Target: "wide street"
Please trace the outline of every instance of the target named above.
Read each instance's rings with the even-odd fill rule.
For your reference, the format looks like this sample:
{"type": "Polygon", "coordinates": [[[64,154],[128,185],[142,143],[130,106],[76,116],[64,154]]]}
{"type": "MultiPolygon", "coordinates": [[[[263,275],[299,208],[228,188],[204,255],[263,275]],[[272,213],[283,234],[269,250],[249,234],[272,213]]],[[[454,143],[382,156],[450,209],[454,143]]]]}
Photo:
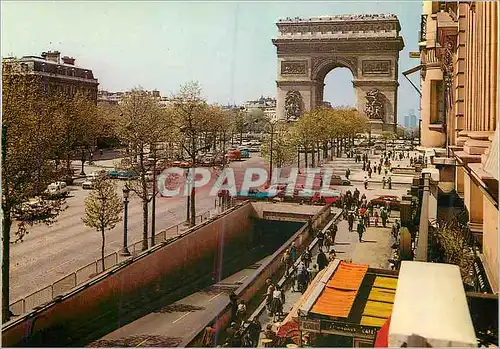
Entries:
{"type": "MultiPolygon", "coordinates": [[[[32,227],[22,243],[14,244],[11,249],[11,298],[12,302],[28,295],[37,290],[47,286],[83,266],[100,258],[101,237],[99,233],[85,226],[81,220],[84,210],[84,199],[90,192],[78,186],[71,186],[71,196],[67,199],[68,208],[60,216],[53,226],[37,225],[32,227]]],[[[171,197],[169,198],[158,198],[156,208],[156,231],[184,222],[186,213],[186,197],[171,197]]],[[[343,191],[357,187],[363,194],[364,190],[362,180],[364,176],[361,170],[361,164],[355,164],[353,159],[343,157],[323,165],[333,169],[334,173],[343,177],[346,169],[350,168],[354,187],[342,187],[343,191]]],[[[131,196],[129,207],[129,244],[142,240],[142,204],[137,197],[131,196]]],[[[393,190],[383,189],[380,182],[381,176],[373,174],[369,187],[366,193],[368,200],[375,196],[384,194],[401,195],[406,193],[407,185],[396,184],[402,181],[393,175],[393,190]]],[[[209,196],[211,184],[197,190],[196,201],[197,215],[210,210],[213,215],[216,211],[214,197],[209,196]]],[[[119,223],[116,227],[106,233],[105,253],[108,254],[120,250],[123,244],[123,224],[119,223]]],[[[262,157],[255,155],[244,161],[231,163],[231,167],[235,169],[236,184],[241,183],[244,169],[254,167],[268,168],[262,157]]],[[[113,161],[96,161],[96,165],[112,167],[113,161]]],[[[86,174],[100,168],[93,166],[86,166],[86,174]]],[[[124,182],[115,180],[120,194],[124,182]]],[[[404,158],[403,163],[408,164],[409,160],[404,158]]],[[[408,178],[401,177],[408,182],[408,178]]]]}
{"type": "MultiPolygon", "coordinates": [[[[68,208],[62,212],[55,224],[51,226],[37,225],[31,227],[23,242],[12,245],[11,250],[10,298],[12,303],[28,295],[37,290],[49,285],[70,273],[100,258],[101,240],[100,233],[85,226],[82,221],[84,210],[84,200],[90,191],[77,186],[71,186],[70,196],[67,200],[68,208]]],[[[183,222],[186,217],[186,197],[158,197],[156,207],[156,232],[183,222]]],[[[142,204],[139,198],[131,195],[129,206],[128,225],[128,244],[142,240],[142,204]]],[[[196,201],[197,215],[208,211],[215,213],[215,197],[208,196],[211,186],[206,186],[197,190],[196,201]]],[[[120,250],[123,245],[123,223],[119,223],[114,229],[106,232],[105,254],[120,250]]],[[[263,159],[259,157],[253,157],[244,161],[230,163],[235,170],[235,177],[241,180],[244,169],[250,167],[265,167],[263,159]]],[[[117,188],[120,196],[125,182],[116,180],[117,188]]],[[[100,168],[86,165],[85,170],[87,174],[100,168]]],[[[103,162],[107,165],[112,165],[112,161],[103,162]]],[[[12,230],[17,229],[14,223],[12,230]]]]}

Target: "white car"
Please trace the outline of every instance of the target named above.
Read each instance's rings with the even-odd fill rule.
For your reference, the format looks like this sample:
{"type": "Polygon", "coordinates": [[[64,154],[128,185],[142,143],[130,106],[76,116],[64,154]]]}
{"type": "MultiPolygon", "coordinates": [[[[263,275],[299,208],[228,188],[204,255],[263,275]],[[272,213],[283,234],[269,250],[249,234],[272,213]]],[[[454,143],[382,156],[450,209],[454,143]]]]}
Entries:
{"type": "Polygon", "coordinates": [[[82,183],[82,189],[90,189],[88,190],[94,189],[94,184],[93,180],[86,180],[86,181],[82,183]]]}
{"type": "Polygon", "coordinates": [[[69,192],[69,188],[68,188],[66,183],[64,182],[58,181],[60,182],[54,182],[50,184],[49,185],[46,190],[45,193],[51,196],[66,196],[69,192]]]}

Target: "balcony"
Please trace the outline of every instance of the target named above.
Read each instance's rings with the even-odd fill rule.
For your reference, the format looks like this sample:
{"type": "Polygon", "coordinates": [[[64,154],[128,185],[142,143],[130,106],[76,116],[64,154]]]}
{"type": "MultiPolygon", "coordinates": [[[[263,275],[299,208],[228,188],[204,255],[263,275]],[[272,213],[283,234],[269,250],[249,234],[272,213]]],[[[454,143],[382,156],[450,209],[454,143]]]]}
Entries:
{"type": "Polygon", "coordinates": [[[423,14],[422,16],[421,14],[421,20],[419,33],[418,38],[419,36],[419,45],[425,45],[426,39],[427,18],[427,14],[423,14]]]}

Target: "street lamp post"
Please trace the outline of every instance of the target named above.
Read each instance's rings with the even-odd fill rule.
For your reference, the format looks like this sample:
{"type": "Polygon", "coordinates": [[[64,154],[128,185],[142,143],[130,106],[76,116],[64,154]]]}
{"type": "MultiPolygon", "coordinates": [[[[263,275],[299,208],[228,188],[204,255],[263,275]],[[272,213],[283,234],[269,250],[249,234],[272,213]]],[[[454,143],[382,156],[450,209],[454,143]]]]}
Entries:
{"type": "Polygon", "coordinates": [[[156,171],[157,155],[157,151],[156,144],[154,143],[152,144],[151,144],[153,152],[153,170],[152,201],[152,209],[151,238],[151,246],[155,246],[155,227],[156,219],[155,215],[156,211],[156,171]]]}
{"type": "Polygon", "coordinates": [[[127,246],[128,244],[127,238],[128,230],[128,207],[129,199],[128,201],[129,193],[129,189],[126,185],[123,189],[123,193],[124,213],[124,227],[123,246],[122,250],[120,253],[121,256],[129,256],[131,255],[129,251],[127,246]]]}

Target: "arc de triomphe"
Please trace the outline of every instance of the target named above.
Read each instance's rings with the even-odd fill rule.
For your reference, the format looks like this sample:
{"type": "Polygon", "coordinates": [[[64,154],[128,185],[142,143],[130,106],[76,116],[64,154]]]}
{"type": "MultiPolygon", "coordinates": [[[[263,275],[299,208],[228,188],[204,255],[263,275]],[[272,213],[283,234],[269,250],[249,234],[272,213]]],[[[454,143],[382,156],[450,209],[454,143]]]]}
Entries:
{"type": "Polygon", "coordinates": [[[319,17],[305,19],[295,18],[280,19],[277,24],[279,35],[272,43],[277,47],[278,65],[277,94],[277,119],[295,120],[304,112],[323,104],[324,77],[335,67],[346,67],[352,71],[357,110],[369,116],[372,131],[376,133],[386,130],[394,131],[397,123],[397,108],[398,68],[399,53],[404,47],[403,39],[399,34],[401,28],[397,16],[390,14],[375,14],[373,15],[339,15],[319,17]]]}

